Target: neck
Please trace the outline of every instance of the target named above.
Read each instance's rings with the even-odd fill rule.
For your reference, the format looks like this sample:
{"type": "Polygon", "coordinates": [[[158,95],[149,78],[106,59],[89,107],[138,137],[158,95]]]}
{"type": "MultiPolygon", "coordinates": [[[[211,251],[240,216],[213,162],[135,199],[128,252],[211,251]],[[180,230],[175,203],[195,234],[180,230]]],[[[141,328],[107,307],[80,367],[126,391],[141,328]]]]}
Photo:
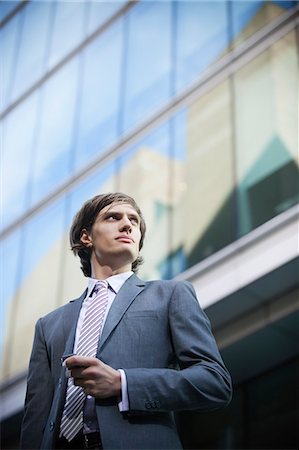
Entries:
{"type": "Polygon", "coordinates": [[[132,270],[132,262],[122,261],[119,258],[116,262],[115,258],[110,261],[104,261],[107,263],[105,264],[96,256],[93,251],[90,259],[91,267],[91,277],[100,280],[105,279],[111,276],[126,272],[132,270]]]}
{"type": "Polygon", "coordinates": [[[113,268],[107,265],[103,266],[95,265],[91,264],[91,277],[95,279],[101,280],[109,278],[111,276],[126,272],[132,270],[131,265],[131,264],[121,267],[117,268],[113,268]]]}

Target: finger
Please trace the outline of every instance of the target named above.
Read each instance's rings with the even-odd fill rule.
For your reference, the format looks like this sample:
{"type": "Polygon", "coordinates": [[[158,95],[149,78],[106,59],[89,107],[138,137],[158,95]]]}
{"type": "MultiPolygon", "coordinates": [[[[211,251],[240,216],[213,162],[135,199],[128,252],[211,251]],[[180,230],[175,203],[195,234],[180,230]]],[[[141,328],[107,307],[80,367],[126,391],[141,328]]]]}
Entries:
{"type": "Polygon", "coordinates": [[[78,379],[83,379],[85,378],[84,373],[84,369],[80,368],[81,369],[77,368],[73,368],[69,371],[71,372],[71,377],[78,379]]]}
{"type": "Polygon", "coordinates": [[[97,358],[89,357],[75,355],[70,357],[65,360],[66,367],[69,368],[85,368],[93,365],[97,365],[100,361],[97,358]]]}
{"type": "Polygon", "coordinates": [[[86,381],[79,378],[75,378],[74,377],[73,382],[75,386],[79,386],[83,388],[85,388],[85,384],[84,381],[86,381]]]}

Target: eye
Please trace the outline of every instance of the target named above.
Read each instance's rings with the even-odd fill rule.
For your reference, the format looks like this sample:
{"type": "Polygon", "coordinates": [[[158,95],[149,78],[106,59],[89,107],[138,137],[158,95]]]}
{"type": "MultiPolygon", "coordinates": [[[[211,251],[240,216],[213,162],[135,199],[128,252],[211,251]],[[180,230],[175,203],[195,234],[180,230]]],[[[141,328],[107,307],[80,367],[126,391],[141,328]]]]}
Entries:
{"type": "Polygon", "coordinates": [[[137,217],[133,216],[135,217],[131,217],[130,219],[131,223],[133,223],[135,225],[139,225],[139,221],[137,217]]]}
{"type": "Polygon", "coordinates": [[[117,218],[115,214],[110,214],[106,216],[106,219],[110,221],[117,220],[117,218]]]}

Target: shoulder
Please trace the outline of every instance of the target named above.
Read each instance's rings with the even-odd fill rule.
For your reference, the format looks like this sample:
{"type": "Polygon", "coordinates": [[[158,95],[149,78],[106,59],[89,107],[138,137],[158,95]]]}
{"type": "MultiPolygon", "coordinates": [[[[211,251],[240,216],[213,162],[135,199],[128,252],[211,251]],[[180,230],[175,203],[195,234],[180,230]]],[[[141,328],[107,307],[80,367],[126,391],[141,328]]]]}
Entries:
{"type": "Polygon", "coordinates": [[[189,281],[172,279],[173,280],[158,280],[144,281],[139,278],[135,274],[126,281],[134,285],[143,287],[142,293],[144,294],[169,296],[182,295],[190,295],[196,298],[196,294],[192,284],[189,281]]]}
{"type": "Polygon", "coordinates": [[[192,285],[189,281],[183,280],[179,280],[174,279],[170,280],[157,280],[145,281],[145,285],[157,285],[162,286],[166,288],[173,288],[185,286],[192,286],[192,285]]]}
{"type": "Polygon", "coordinates": [[[194,289],[192,285],[189,281],[181,280],[154,280],[145,282],[146,289],[157,289],[162,290],[165,292],[173,293],[176,292],[188,291],[194,293],[194,289]]]}

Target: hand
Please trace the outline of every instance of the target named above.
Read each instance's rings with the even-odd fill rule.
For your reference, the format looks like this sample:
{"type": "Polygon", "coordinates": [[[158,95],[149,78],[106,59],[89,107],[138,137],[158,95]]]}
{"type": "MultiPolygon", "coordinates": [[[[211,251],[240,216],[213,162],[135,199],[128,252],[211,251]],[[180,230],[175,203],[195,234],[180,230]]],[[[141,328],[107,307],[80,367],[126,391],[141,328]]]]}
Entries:
{"type": "Polygon", "coordinates": [[[71,375],[74,379],[74,384],[83,388],[86,394],[98,398],[106,398],[114,396],[121,396],[121,376],[119,372],[96,358],[92,357],[76,356],[78,355],[69,357],[65,361],[65,365],[71,373],[71,375]]]}

